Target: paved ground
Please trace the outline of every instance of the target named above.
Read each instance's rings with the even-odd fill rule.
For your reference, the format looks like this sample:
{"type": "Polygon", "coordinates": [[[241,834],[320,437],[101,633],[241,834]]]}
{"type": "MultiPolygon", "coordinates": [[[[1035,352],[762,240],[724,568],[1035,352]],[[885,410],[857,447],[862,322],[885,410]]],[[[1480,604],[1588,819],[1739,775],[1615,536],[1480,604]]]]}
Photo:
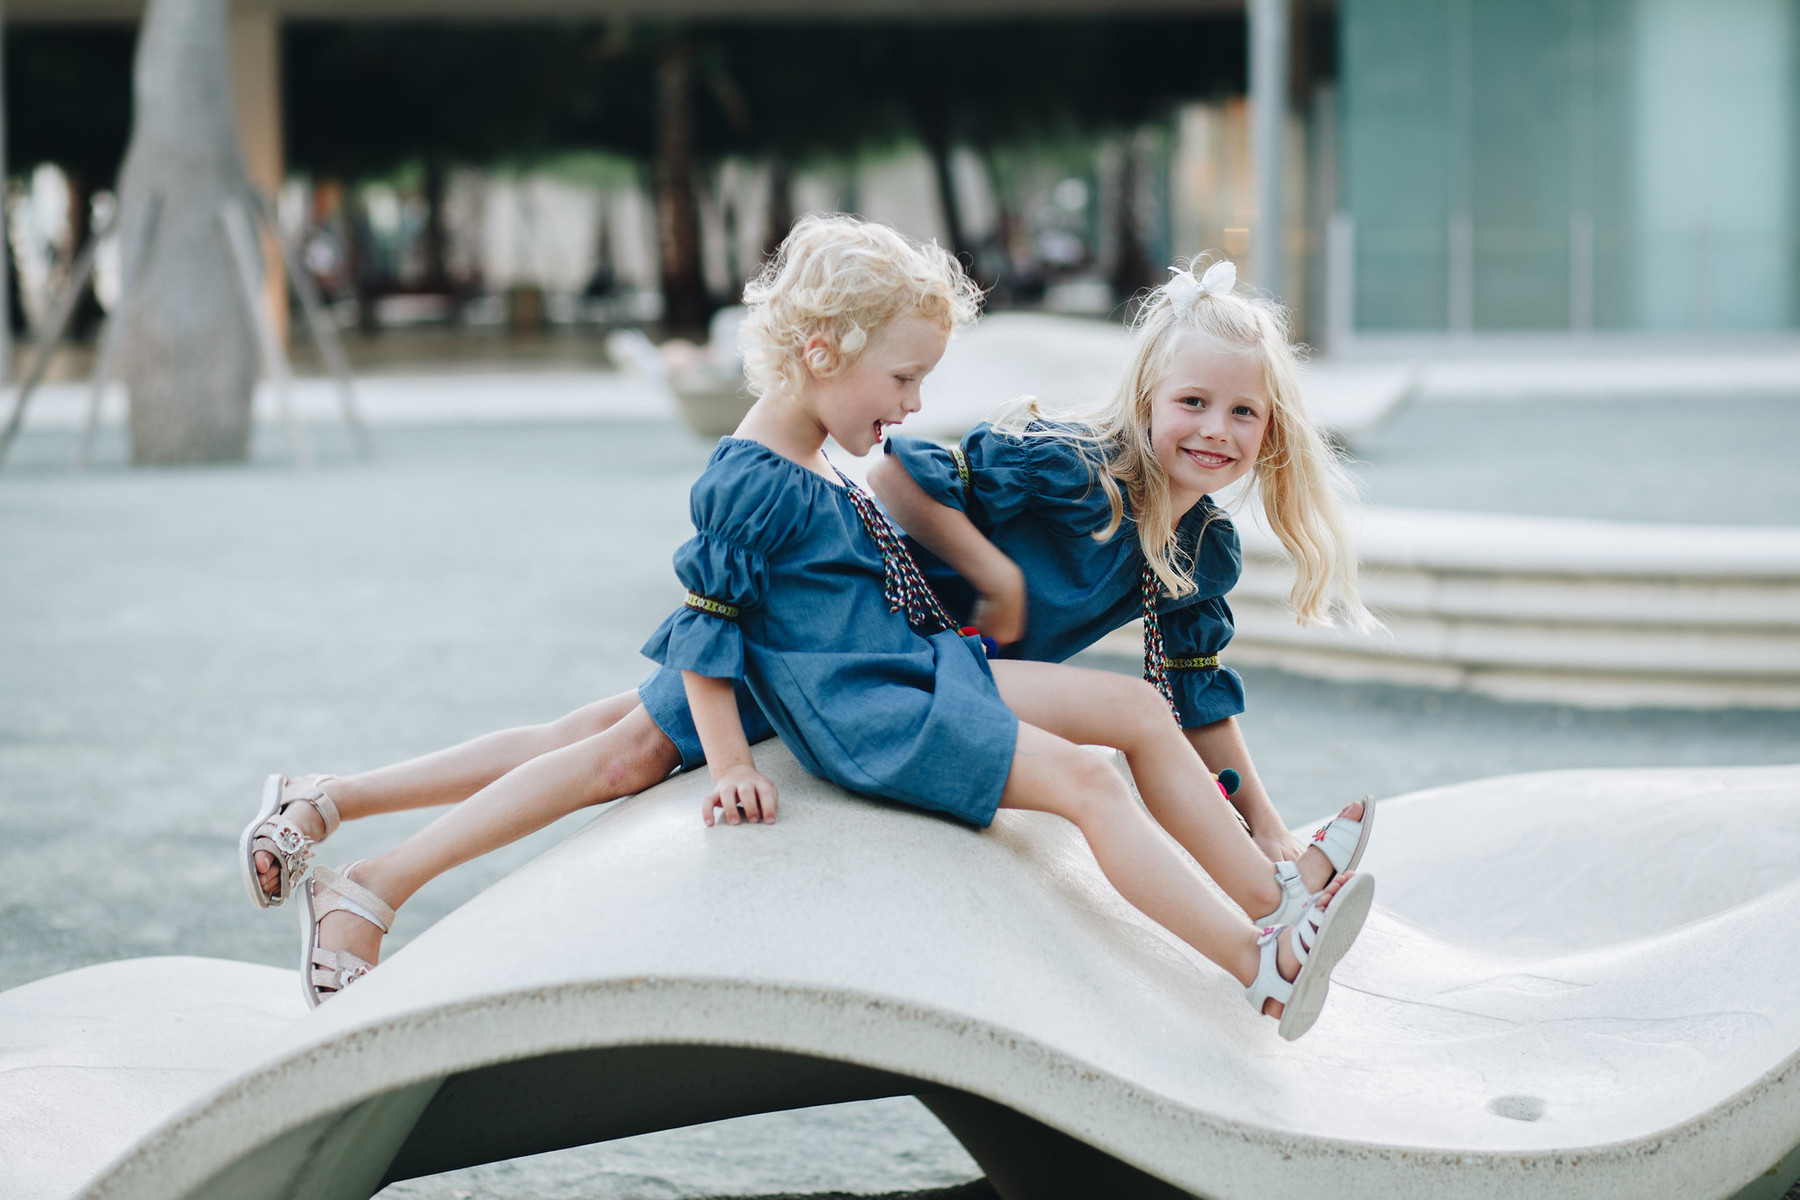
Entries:
{"type": "MultiPolygon", "coordinates": [[[[292,914],[254,912],[240,893],[234,843],[266,771],[358,770],[508,724],[548,718],[594,697],[630,688],[648,669],[635,649],[679,597],[667,557],[687,533],[685,495],[708,450],[667,420],[382,429],[377,463],[357,464],[336,432],[319,440],[326,463],[310,473],[290,470],[269,438],[249,468],[68,472],[69,433],[28,432],[0,482],[0,988],[90,963],[139,954],[198,953],[286,965],[293,953],[292,914]]],[[[1800,723],[1792,714],[1575,711],[1378,685],[1349,686],[1250,671],[1249,739],[1286,815],[1297,823],[1353,798],[1538,767],[1800,762],[1800,723]]],[[[1631,516],[1604,507],[1631,495],[1647,514],[1668,489],[1661,448],[1698,446],[1677,482],[1688,495],[1732,494],[1747,521],[1800,510],[1790,499],[1795,408],[1774,403],[1700,438],[1677,407],[1636,443],[1647,459],[1604,448],[1617,423],[1603,404],[1509,409],[1514,425],[1475,408],[1416,408],[1368,449],[1373,500],[1466,507],[1513,498],[1528,512],[1558,485],[1566,507],[1583,515],[1631,516]],[[1518,444],[1538,457],[1519,485],[1503,467],[1518,444]],[[1714,447],[1731,442],[1768,462],[1754,471],[1714,447]]],[[[574,1200],[950,1188],[975,1175],[974,1166],[916,1103],[900,1100],[726,1122],[394,1186],[389,1197],[574,1200]]],[[[586,819],[582,815],[430,885],[402,915],[391,949],[586,819]]],[[[401,813],[346,828],[328,849],[334,863],[386,846],[426,818],[401,813]]]]}

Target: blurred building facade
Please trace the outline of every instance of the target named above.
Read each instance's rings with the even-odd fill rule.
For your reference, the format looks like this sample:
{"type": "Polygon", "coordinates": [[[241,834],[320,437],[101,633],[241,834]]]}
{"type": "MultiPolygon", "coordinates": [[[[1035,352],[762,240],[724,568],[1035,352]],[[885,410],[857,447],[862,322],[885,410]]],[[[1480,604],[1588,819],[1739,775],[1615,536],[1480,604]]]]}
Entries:
{"type": "MultiPolygon", "coordinates": [[[[1273,3],[1293,44],[1281,154],[1284,183],[1276,205],[1258,195],[1255,81],[1229,67],[1155,124],[1095,140],[1081,155],[955,151],[966,248],[986,278],[1005,282],[997,301],[1106,314],[1176,257],[1211,249],[1238,259],[1244,277],[1290,304],[1305,339],[1332,351],[1399,337],[1790,332],[1800,328],[1800,13],[1793,0],[1265,0],[1128,0],[1119,11],[1254,16],[1273,3]],[[1258,263],[1258,233],[1277,206],[1282,262],[1258,263]]],[[[393,183],[306,179],[283,213],[296,240],[325,229],[316,259],[345,278],[380,264],[393,291],[443,286],[443,265],[420,266],[421,230],[435,230],[466,290],[482,292],[487,304],[430,307],[410,296],[378,297],[393,318],[451,312],[498,320],[511,292],[540,288],[546,314],[653,315],[660,268],[650,175],[614,172],[572,180],[523,165],[457,172],[435,224],[393,183]]],[[[772,203],[770,162],[749,156],[710,163],[698,199],[702,269],[709,292],[728,301],[769,240],[764,227],[815,207],[852,207],[923,237],[949,236],[931,161],[915,145],[785,175],[788,202],[772,203]]],[[[283,26],[427,17],[535,21],[650,13],[639,0],[236,0],[231,13],[238,118],[252,175],[270,193],[286,180],[280,49],[283,26]]],[[[143,0],[4,0],[7,21],[129,23],[143,0]]],[[[971,11],[1020,22],[1110,8],[1103,0],[980,0],[971,11]]],[[[753,0],[729,8],[730,14],[816,22],[829,6],[807,0],[753,0]]],[[[668,9],[702,22],[726,10],[702,0],[682,0],[668,9]]],[[[872,4],[862,18],[902,11],[896,1],[872,4]]],[[[942,20],[950,6],[927,3],[916,16],[942,20]]]]}
{"type": "Polygon", "coordinates": [[[1740,332],[1793,330],[1800,321],[1800,12],[1791,0],[1341,0],[1339,123],[1343,166],[1327,258],[1345,278],[1335,279],[1336,322],[1358,333],[1740,332]]]}

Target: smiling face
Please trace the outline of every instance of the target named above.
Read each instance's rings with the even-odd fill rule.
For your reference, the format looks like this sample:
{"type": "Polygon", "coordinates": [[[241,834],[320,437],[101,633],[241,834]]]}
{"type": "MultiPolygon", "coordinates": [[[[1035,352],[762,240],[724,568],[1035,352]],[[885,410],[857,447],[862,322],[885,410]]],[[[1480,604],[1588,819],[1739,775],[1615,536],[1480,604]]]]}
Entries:
{"type": "Polygon", "coordinates": [[[1271,409],[1260,356],[1191,332],[1181,336],[1163,380],[1152,390],[1150,401],[1151,441],[1155,456],[1168,477],[1174,513],[1184,513],[1205,496],[1242,478],[1256,463],[1269,423],[1271,409]]]}
{"type": "Polygon", "coordinates": [[[849,369],[830,375],[811,374],[801,402],[814,421],[849,453],[861,457],[882,440],[884,427],[897,424],[921,407],[920,389],[925,376],[937,365],[946,348],[949,332],[937,324],[915,316],[902,316],[886,325],[849,369]]]}

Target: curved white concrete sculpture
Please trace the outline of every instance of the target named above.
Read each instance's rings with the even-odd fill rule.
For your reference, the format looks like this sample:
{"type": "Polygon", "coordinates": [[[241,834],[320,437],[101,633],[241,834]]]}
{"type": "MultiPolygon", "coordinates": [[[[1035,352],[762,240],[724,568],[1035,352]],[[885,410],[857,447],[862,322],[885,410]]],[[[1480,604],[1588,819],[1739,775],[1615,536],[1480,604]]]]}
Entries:
{"type": "Polygon", "coordinates": [[[840,793],[803,775],[777,744],[758,755],[785,792],[778,826],[704,829],[697,816],[704,778],[680,778],[629,801],[446,918],[341,997],[307,1016],[292,972],[194,958],[136,960],[67,973],[0,994],[0,1158],[15,1196],[127,1200],[366,1197],[386,1179],[741,1113],[887,1094],[922,1094],[1008,1196],[1425,1197],[1778,1197],[1800,1169],[1800,847],[1800,767],[1712,771],[1557,772],[1486,781],[1390,801],[1367,865],[1382,878],[1381,899],[1315,1030],[1291,1045],[1244,1005],[1239,987],[1119,902],[1073,830],[1052,818],[1005,812],[989,835],[840,793]]]}

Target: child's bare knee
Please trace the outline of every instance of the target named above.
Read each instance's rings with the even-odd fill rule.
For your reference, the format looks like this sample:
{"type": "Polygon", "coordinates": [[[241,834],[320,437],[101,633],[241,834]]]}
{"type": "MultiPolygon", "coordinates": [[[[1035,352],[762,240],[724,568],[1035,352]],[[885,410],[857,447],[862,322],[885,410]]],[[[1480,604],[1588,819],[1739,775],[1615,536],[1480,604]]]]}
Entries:
{"type": "Polygon", "coordinates": [[[600,766],[600,777],[604,794],[600,799],[607,800],[640,792],[661,782],[679,765],[679,754],[667,738],[657,733],[618,741],[608,747],[600,766]]]}
{"type": "Polygon", "coordinates": [[[1077,750],[1061,773],[1069,781],[1070,803],[1066,815],[1080,826],[1119,805],[1130,802],[1130,794],[1118,772],[1107,760],[1089,750],[1077,750]]]}

